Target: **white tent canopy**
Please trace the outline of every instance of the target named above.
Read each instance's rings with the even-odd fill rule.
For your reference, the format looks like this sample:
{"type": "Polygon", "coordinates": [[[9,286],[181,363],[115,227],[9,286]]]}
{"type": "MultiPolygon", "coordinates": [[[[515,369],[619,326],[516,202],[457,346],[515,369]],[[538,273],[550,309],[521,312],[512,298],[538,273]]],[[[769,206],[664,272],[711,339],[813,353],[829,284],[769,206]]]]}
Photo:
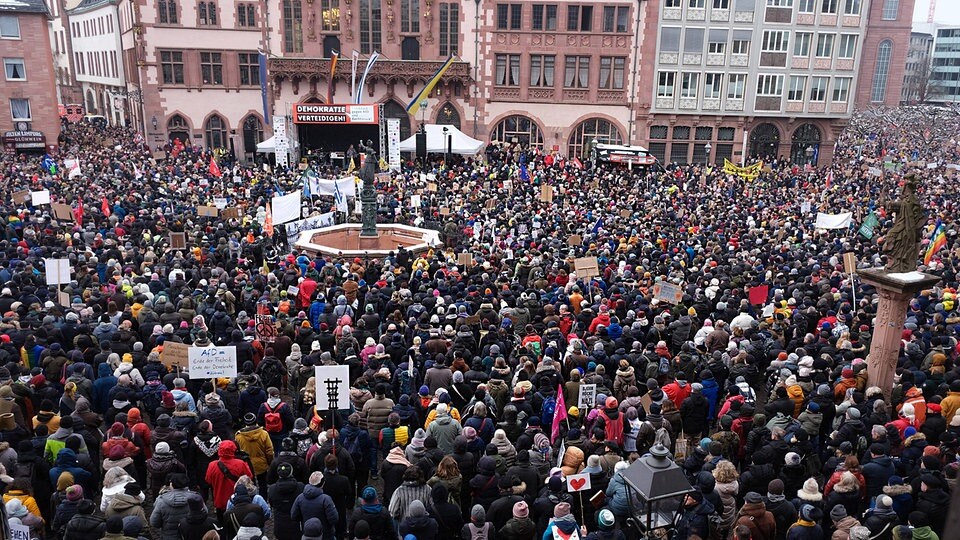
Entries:
{"type": "Polygon", "coordinates": [[[271,135],[271,137],[257,144],[257,152],[262,153],[275,153],[275,137],[271,135]]]}
{"type": "MultiPolygon", "coordinates": [[[[452,125],[445,125],[427,124],[425,128],[427,137],[427,153],[445,153],[447,149],[447,137],[452,136],[451,152],[455,154],[468,155],[474,155],[480,153],[483,147],[484,143],[465,134],[452,125]],[[444,135],[444,128],[448,130],[444,135]]],[[[416,133],[414,135],[401,142],[399,148],[401,152],[416,152],[416,133]]]]}

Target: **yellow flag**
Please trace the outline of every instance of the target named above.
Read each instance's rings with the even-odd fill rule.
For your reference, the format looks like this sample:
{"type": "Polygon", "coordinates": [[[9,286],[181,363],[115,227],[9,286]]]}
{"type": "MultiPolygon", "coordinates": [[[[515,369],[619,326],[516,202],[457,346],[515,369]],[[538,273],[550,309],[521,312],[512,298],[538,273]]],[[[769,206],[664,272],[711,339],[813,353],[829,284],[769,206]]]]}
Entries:
{"type": "Polygon", "coordinates": [[[350,162],[348,168],[346,172],[351,172],[355,170],[356,166],[353,158],[351,156],[350,162]]]}

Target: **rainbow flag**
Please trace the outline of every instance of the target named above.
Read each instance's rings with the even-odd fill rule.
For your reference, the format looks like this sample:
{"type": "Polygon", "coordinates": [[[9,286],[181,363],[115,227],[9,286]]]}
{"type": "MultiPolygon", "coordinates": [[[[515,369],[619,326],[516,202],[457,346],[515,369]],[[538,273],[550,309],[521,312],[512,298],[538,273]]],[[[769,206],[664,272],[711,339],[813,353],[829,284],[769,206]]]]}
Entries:
{"type": "Polygon", "coordinates": [[[934,254],[940,249],[946,245],[945,229],[940,219],[938,219],[936,226],[934,230],[928,247],[924,257],[924,264],[928,266],[934,254]]]}

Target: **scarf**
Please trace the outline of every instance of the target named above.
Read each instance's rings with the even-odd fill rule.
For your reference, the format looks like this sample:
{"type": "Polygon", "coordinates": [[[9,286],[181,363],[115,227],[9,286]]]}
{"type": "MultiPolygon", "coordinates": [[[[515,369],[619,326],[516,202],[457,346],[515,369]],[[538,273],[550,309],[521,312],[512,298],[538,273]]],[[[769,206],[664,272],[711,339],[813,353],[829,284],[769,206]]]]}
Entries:
{"type": "Polygon", "coordinates": [[[777,503],[781,502],[785,500],[785,496],[783,495],[777,495],[769,493],[768,492],[767,497],[769,503],[777,503]]]}
{"type": "Polygon", "coordinates": [[[280,397],[271,397],[267,399],[267,404],[270,409],[275,409],[279,404],[282,401],[280,397]]]}
{"type": "Polygon", "coordinates": [[[395,464],[402,465],[408,467],[412,465],[405,457],[403,451],[400,447],[392,448],[385,459],[385,461],[395,464]]]}

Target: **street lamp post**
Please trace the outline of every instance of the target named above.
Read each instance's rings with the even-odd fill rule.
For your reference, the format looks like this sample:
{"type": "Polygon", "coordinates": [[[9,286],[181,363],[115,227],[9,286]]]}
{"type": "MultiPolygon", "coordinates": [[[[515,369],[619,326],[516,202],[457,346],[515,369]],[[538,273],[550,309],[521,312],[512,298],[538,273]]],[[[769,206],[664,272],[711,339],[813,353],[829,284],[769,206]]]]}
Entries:
{"type": "Polygon", "coordinates": [[[812,145],[808,145],[805,150],[804,152],[807,159],[807,163],[813,165],[813,156],[815,151],[812,145]]]}
{"type": "Polygon", "coordinates": [[[452,147],[452,134],[449,130],[445,125],[442,129],[444,140],[444,163],[449,170],[450,166],[449,160],[452,147]]]}
{"type": "Polygon", "coordinates": [[[669,530],[673,529],[683,510],[683,502],[687,494],[694,490],[687,480],[683,471],[675,462],[670,459],[669,452],[664,446],[658,444],[650,449],[650,454],[637,460],[621,473],[632,499],[636,496],[636,503],[632,505],[632,515],[627,520],[628,524],[637,530],[642,538],[656,538],[654,531],[661,529],[669,530]]]}
{"type": "Polygon", "coordinates": [[[425,125],[425,119],[426,109],[428,104],[428,100],[426,99],[422,99],[419,104],[420,105],[421,117],[421,126],[425,125]]]}
{"type": "Polygon", "coordinates": [[[479,38],[480,30],[479,26],[480,16],[480,8],[481,0],[475,0],[475,38],[474,61],[473,72],[474,70],[473,83],[473,137],[476,139],[478,132],[478,122],[479,84],[478,78],[479,66],[479,38]]]}
{"type": "Polygon", "coordinates": [[[628,110],[628,130],[627,145],[633,145],[633,136],[636,119],[634,108],[638,83],[638,53],[640,38],[640,13],[643,0],[637,0],[633,49],[633,69],[630,99],[628,110]]]}

